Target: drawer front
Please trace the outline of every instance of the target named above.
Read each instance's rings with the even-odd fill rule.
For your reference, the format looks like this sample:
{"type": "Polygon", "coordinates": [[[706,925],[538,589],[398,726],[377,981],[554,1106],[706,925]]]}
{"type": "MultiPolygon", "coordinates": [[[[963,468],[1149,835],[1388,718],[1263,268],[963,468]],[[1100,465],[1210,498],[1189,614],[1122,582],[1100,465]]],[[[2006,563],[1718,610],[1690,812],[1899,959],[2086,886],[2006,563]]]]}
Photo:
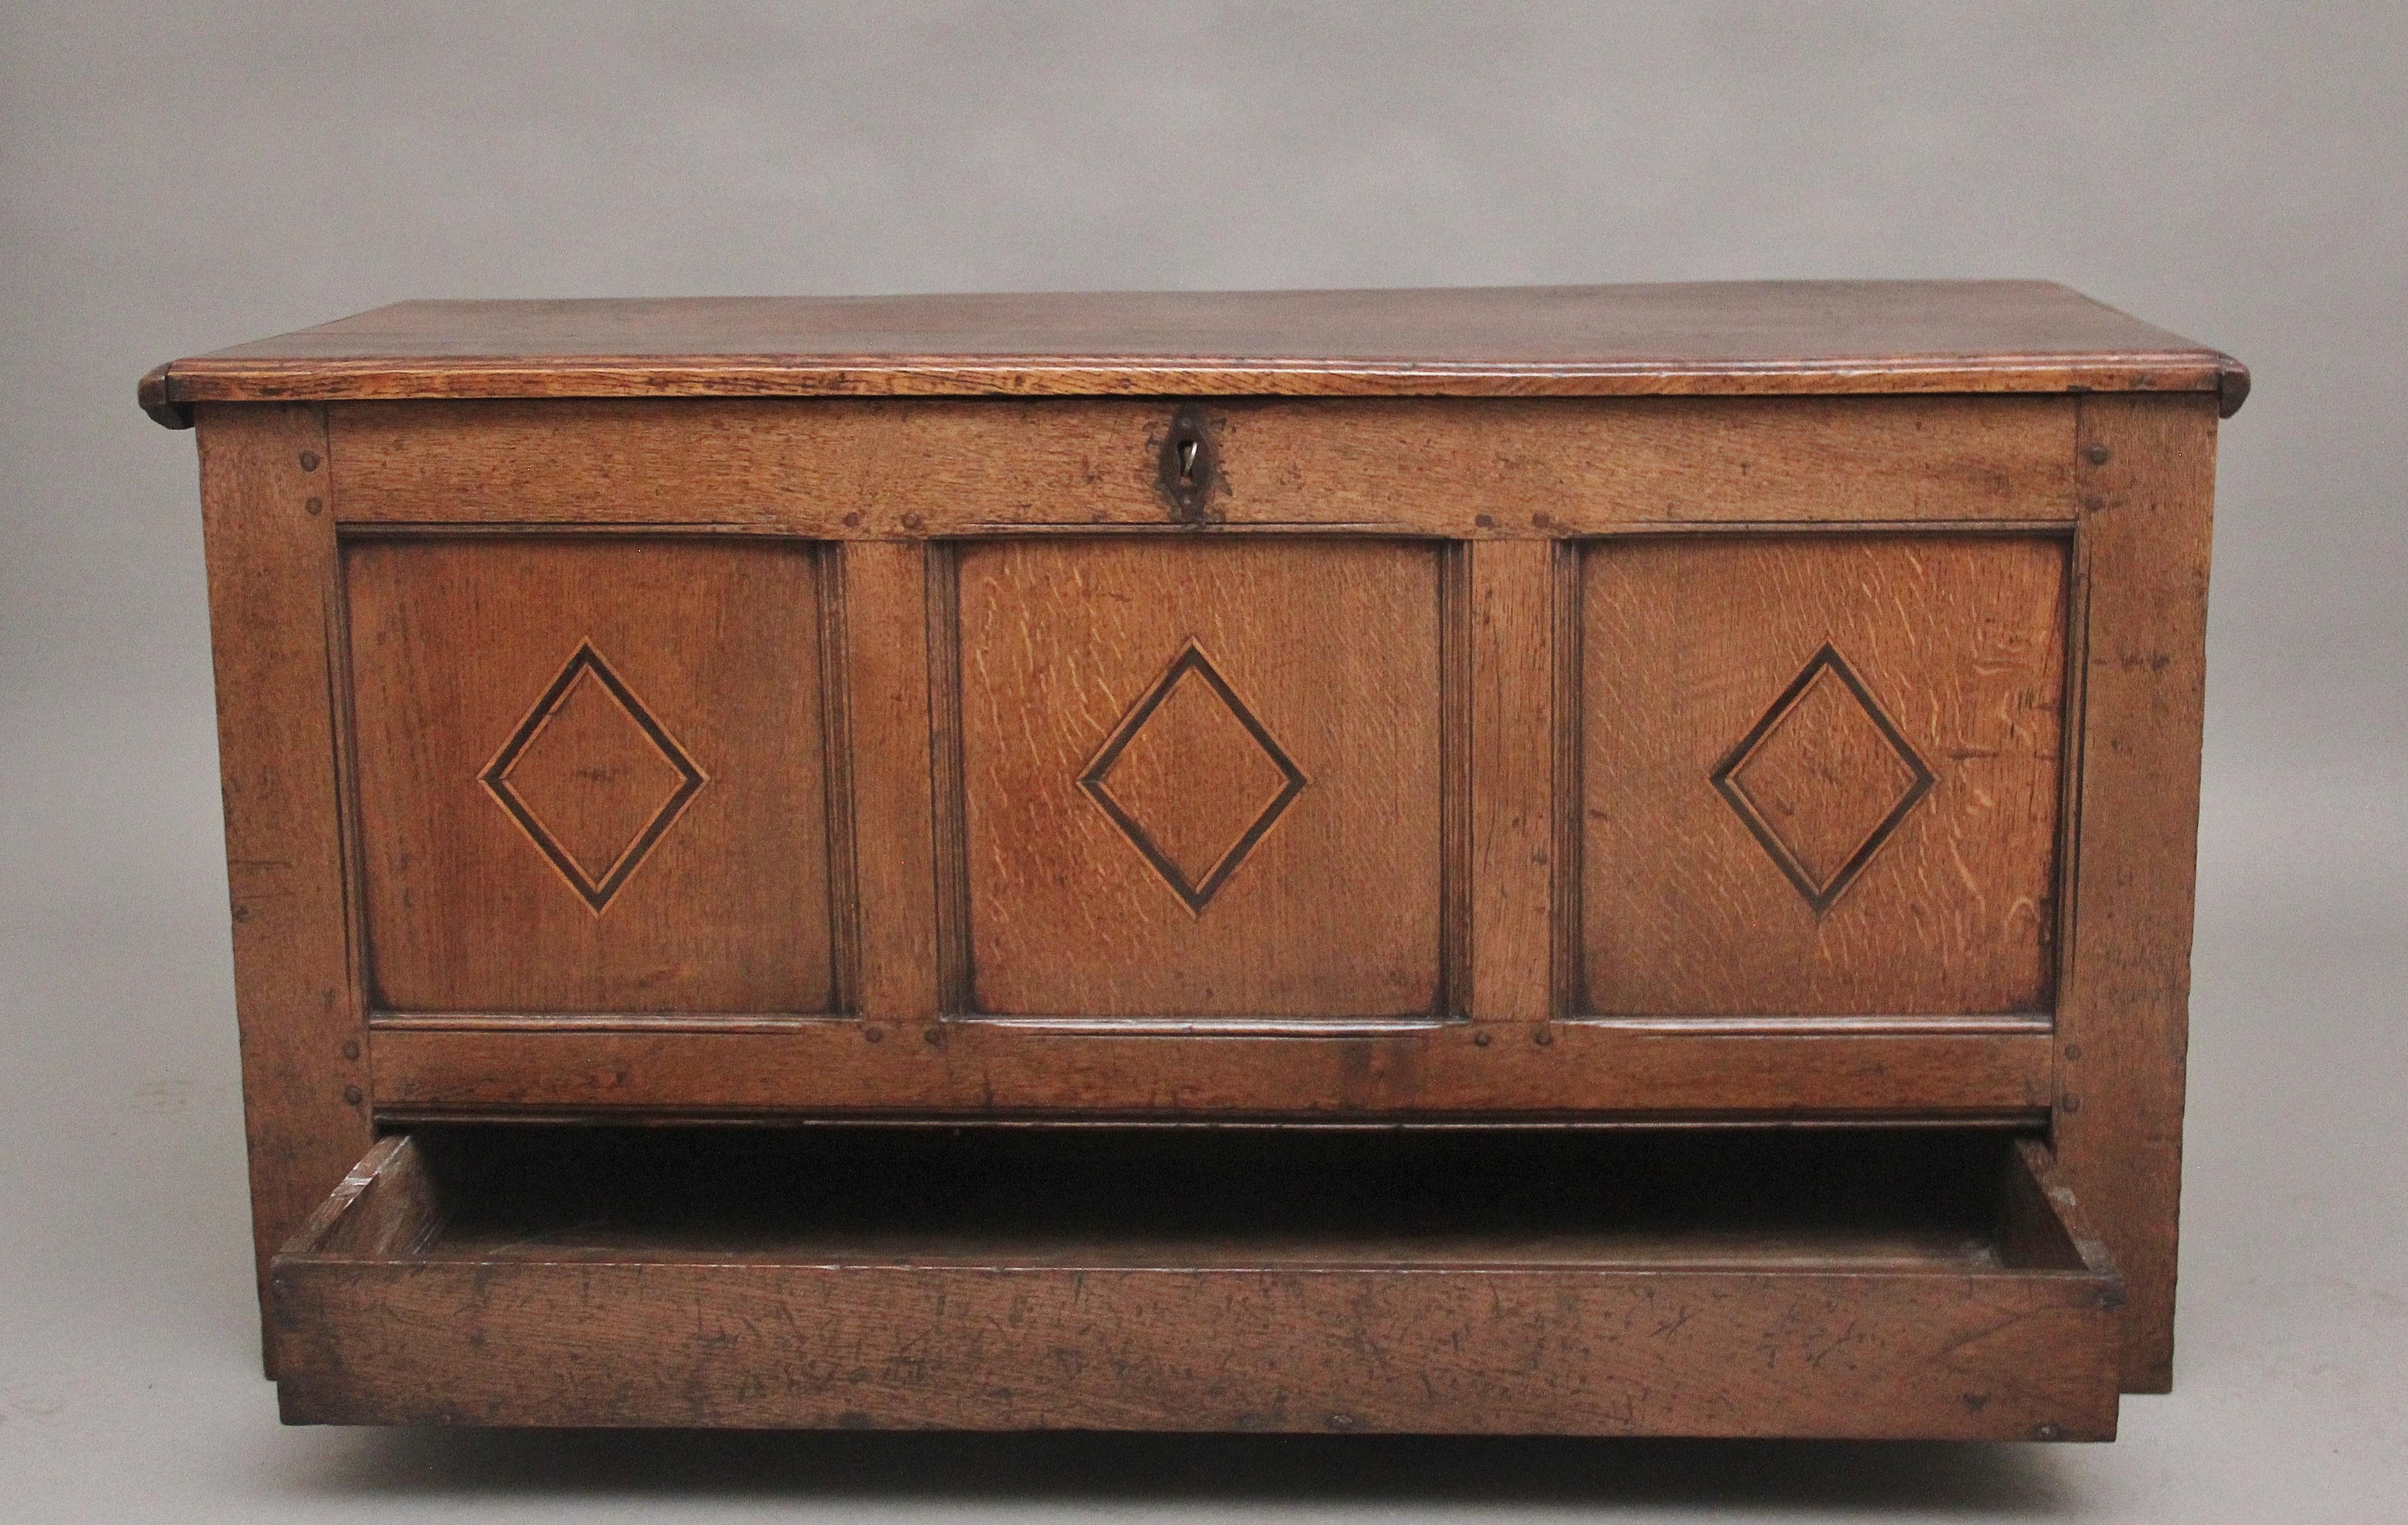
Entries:
{"type": "Polygon", "coordinates": [[[271,1266],[271,1309],[283,1413],[291,1422],[1260,1431],[2104,1439],[2114,1432],[2117,1280],[2037,1145],[1926,1133],[1904,1139],[1409,1135],[1307,1140],[1084,1130],[994,1133],[669,1132],[520,1129],[509,1135],[396,1136],[378,1146],[271,1266]],[[1613,1193],[1563,1193],[1539,1182],[1571,1175],[1615,1180],[1613,1193]]]}

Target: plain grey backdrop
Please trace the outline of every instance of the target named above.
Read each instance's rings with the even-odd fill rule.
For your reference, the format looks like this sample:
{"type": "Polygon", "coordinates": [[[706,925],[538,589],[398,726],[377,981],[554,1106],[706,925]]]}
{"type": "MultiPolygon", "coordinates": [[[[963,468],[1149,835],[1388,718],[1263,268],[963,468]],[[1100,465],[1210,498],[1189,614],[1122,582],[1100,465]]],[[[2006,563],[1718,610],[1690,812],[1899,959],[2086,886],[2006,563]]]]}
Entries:
{"type": "Polygon", "coordinates": [[[1113,1516],[1383,1518],[1401,1514],[2372,1521],[2408,1514],[2407,764],[2408,540],[2398,501],[2408,474],[2408,7],[2401,5],[141,5],[12,0],[0,24],[0,1515],[13,1519],[1113,1516]],[[2251,363],[2258,391],[2221,447],[2177,1390],[2126,1403],[2123,1441],[2108,1447],[404,1434],[280,1429],[255,1361],[194,449],[136,412],[134,379],[153,363],[407,297],[1315,286],[1878,276],[2054,277],[2251,363]]]}

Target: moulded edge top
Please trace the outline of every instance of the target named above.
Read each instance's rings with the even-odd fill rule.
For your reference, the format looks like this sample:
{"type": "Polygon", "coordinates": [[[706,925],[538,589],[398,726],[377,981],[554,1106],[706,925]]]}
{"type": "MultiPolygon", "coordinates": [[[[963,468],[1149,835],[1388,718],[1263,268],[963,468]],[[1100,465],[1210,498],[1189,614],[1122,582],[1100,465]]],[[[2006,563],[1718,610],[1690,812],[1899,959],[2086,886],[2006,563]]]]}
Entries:
{"type": "Polygon", "coordinates": [[[2247,371],[2236,362],[2049,281],[1777,281],[1607,286],[1384,290],[402,302],[297,332],[170,363],[142,378],[140,404],[163,424],[188,426],[194,403],[434,398],[1079,395],[1570,396],[1930,392],[2215,392],[2227,418],[2247,394],[2247,371]]]}

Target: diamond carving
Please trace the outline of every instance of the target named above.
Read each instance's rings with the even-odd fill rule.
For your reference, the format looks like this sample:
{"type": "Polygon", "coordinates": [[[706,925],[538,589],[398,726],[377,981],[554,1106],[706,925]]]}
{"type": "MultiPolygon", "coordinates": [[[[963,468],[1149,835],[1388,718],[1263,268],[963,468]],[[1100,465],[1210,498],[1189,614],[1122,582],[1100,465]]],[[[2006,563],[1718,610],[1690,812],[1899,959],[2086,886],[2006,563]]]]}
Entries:
{"type": "Polygon", "coordinates": [[[1200,915],[1309,782],[1193,640],[1121,721],[1077,781],[1081,789],[1099,806],[1192,912],[1200,915]]]}
{"type": "Polygon", "coordinates": [[[588,642],[580,648],[480,777],[488,791],[595,914],[601,913],[707,782],[707,777],[588,642]]]}
{"type": "Polygon", "coordinates": [[[1826,643],[1742,741],[1713,770],[1712,782],[1820,919],[1845,891],[1933,786],[1934,777],[1850,665],[1826,643]]]}

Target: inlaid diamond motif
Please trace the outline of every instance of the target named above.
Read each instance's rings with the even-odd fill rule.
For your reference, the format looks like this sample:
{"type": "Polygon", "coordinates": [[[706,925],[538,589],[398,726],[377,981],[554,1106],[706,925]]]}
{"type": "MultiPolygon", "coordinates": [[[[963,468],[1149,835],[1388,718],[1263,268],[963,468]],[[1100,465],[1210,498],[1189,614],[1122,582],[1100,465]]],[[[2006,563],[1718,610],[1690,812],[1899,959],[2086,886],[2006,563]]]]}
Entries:
{"type": "Polygon", "coordinates": [[[1934,777],[1855,672],[1830,644],[1825,645],[1712,775],[1712,781],[1819,918],[1840,898],[1934,784],[1934,777]]]}
{"type": "Polygon", "coordinates": [[[486,788],[595,914],[605,908],[708,780],[706,776],[588,643],[581,646],[480,777],[486,788]]]}
{"type": "Polygon", "coordinates": [[[1200,914],[1305,787],[1307,779],[1193,640],[1120,723],[1077,781],[1193,912],[1200,914]]]}

